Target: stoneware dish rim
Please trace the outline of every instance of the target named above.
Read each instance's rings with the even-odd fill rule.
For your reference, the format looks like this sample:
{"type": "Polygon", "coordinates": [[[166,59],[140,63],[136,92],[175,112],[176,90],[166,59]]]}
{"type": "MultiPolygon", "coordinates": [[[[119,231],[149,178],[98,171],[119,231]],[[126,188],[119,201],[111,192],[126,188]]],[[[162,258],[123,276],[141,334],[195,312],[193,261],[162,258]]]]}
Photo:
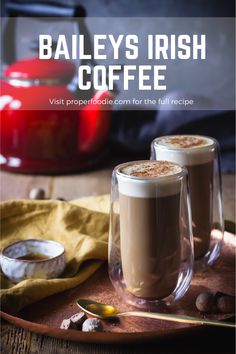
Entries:
{"type": "Polygon", "coordinates": [[[65,250],[64,246],[60,243],[56,241],[52,240],[32,239],[28,239],[26,240],[20,240],[12,243],[5,247],[1,249],[0,254],[1,257],[6,259],[10,261],[15,261],[25,263],[32,263],[47,262],[55,259],[61,257],[64,253],[65,255],[65,250]],[[61,253],[55,256],[52,256],[48,258],[40,260],[30,260],[14,258],[8,256],[3,253],[8,249],[8,248],[13,247],[17,244],[22,243],[33,242],[32,241],[37,242],[53,244],[55,244],[60,247],[61,247],[61,253]]]}

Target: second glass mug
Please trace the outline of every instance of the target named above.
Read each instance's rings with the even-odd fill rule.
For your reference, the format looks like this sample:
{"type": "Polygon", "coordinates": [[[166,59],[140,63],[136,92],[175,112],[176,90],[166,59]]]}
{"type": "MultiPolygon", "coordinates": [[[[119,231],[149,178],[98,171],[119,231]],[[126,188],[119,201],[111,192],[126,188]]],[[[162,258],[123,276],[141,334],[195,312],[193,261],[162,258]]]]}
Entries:
{"type": "Polygon", "coordinates": [[[189,288],[193,270],[193,244],[191,224],[191,213],[187,182],[187,170],[176,164],[159,161],[152,161],[135,161],[119,165],[114,169],[112,177],[109,242],[108,265],[110,279],[118,294],[125,302],[144,309],[152,309],[161,303],[170,304],[182,297],[189,288]],[[156,175],[152,175],[153,171],[159,171],[156,175]],[[143,173],[143,169],[149,173],[143,173]]]}
{"type": "Polygon", "coordinates": [[[195,268],[200,270],[204,269],[206,265],[212,265],[220,255],[223,240],[224,228],[224,223],[222,205],[222,197],[221,174],[219,152],[219,145],[217,141],[210,137],[195,135],[173,135],[171,136],[165,136],[157,138],[151,143],[151,159],[156,160],[167,160],[181,165],[186,167],[188,171],[191,206],[195,261],[195,268]]]}

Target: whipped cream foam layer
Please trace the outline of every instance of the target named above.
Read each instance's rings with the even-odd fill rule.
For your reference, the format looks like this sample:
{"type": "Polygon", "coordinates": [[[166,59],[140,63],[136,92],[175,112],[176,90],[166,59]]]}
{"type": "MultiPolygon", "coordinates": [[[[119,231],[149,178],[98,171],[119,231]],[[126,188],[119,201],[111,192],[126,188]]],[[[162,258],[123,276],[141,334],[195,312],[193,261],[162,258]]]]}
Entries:
{"type": "Polygon", "coordinates": [[[183,169],[177,164],[166,161],[136,161],[120,165],[117,169],[117,175],[119,192],[125,195],[140,198],[152,198],[168,196],[179,193],[181,186],[181,177],[183,174],[183,169]]]}
{"type": "Polygon", "coordinates": [[[179,164],[188,166],[193,165],[203,164],[211,161],[214,159],[215,151],[215,140],[208,137],[201,136],[195,135],[176,135],[172,136],[166,136],[155,139],[153,145],[155,153],[155,160],[166,160],[174,162],[179,164]]]}

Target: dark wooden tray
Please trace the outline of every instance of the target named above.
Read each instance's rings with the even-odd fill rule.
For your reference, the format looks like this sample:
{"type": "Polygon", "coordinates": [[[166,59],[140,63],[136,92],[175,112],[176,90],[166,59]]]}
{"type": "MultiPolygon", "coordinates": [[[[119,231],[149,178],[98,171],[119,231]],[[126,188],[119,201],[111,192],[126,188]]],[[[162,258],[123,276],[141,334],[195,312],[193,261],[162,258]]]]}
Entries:
{"type": "MultiPolygon", "coordinates": [[[[106,332],[100,333],[88,333],[80,331],[70,330],[63,330],[59,328],[61,323],[64,318],[68,318],[79,310],[76,304],[76,299],[81,298],[87,298],[117,306],[122,311],[135,309],[127,305],[123,304],[117,296],[111,284],[107,274],[107,265],[104,265],[101,269],[82,285],[64,292],[47,298],[37,303],[27,307],[16,316],[18,317],[2,312],[1,317],[14,324],[38,333],[58,338],[83,342],[103,343],[138,342],[162,340],[183,334],[212,330],[207,326],[192,325],[158,320],[131,317],[127,318],[123,318],[117,323],[112,323],[104,320],[106,332]]],[[[195,309],[195,300],[197,295],[203,291],[222,292],[234,294],[235,258],[235,235],[226,233],[224,246],[220,257],[213,267],[204,272],[196,274],[193,279],[190,288],[184,297],[174,305],[163,311],[164,312],[183,314],[187,315],[201,317],[202,315],[195,309]]],[[[210,314],[207,318],[222,320],[232,318],[234,314],[210,314]]],[[[216,331],[221,331],[219,327],[216,331]]]]}

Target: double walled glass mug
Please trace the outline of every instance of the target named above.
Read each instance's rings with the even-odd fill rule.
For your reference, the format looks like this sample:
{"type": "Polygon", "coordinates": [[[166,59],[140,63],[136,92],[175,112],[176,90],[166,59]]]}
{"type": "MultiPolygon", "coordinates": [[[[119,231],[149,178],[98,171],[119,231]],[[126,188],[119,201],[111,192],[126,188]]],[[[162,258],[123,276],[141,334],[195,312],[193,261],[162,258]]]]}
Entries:
{"type": "Polygon", "coordinates": [[[224,224],[222,206],[222,198],[221,177],[219,153],[219,147],[216,140],[209,137],[194,135],[177,135],[173,136],[165,136],[157,138],[152,142],[151,149],[151,159],[157,160],[161,160],[165,159],[172,162],[177,163],[187,168],[188,172],[191,204],[193,236],[194,242],[194,251],[196,263],[196,267],[200,266],[200,269],[206,265],[212,265],[217,258],[219,257],[223,240],[224,228],[224,224]]]}
{"type": "Polygon", "coordinates": [[[110,279],[118,294],[126,302],[140,308],[152,309],[161,303],[170,304],[182,297],[188,289],[192,278],[193,260],[193,246],[190,205],[186,180],[187,170],[176,164],[165,161],[152,161],[147,160],[124,163],[114,169],[112,177],[110,218],[108,266],[110,279]]]}

